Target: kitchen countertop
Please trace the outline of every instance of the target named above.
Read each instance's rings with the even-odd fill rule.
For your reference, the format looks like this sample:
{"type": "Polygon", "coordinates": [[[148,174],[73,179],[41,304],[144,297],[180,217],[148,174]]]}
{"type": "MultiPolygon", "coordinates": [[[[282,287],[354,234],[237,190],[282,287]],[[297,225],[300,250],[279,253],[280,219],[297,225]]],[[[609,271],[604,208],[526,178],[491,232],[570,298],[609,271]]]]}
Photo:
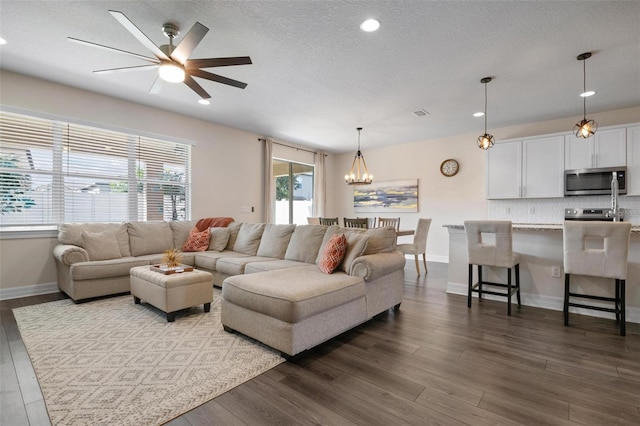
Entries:
{"type": "MultiPolygon", "coordinates": [[[[545,224],[513,223],[512,227],[514,231],[563,231],[563,224],[545,224]]],[[[453,229],[464,230],[464,225],[458,224],[446,224],[442,226],[446,228],[453,229]]],[[[636,233],[640,234],[640,226],[634,225],[631,230],[632,233],[636,233]]]]}

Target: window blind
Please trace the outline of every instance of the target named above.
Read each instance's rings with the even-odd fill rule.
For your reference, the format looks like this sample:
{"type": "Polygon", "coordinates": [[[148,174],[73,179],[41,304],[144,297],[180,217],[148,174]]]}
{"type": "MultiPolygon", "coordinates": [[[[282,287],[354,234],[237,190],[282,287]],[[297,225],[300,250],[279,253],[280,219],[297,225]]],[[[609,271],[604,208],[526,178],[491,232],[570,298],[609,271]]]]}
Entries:
{"type": "Polygon", "coordinates": [[[190,172],[191,145],[88,126],[0,111],[0,225],[49,225],[64,222],[109,222],[159,220],[186,220],[189,216],[190,172]]]}

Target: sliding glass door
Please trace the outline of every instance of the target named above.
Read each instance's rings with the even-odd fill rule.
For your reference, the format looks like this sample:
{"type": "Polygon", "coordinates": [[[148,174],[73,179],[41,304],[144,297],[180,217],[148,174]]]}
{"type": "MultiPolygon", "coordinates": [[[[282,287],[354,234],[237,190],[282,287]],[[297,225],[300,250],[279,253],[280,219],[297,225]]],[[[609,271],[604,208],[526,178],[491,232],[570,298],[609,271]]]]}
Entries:
{"type": "Polygon", "coordinates": [[[274,185],[276,193],[275,202],[275,224],[307,224],[307,217],[312,216],[313,206],[314,170],[314,166],[277,159],[273,158],[273,173],[274,185]]]}

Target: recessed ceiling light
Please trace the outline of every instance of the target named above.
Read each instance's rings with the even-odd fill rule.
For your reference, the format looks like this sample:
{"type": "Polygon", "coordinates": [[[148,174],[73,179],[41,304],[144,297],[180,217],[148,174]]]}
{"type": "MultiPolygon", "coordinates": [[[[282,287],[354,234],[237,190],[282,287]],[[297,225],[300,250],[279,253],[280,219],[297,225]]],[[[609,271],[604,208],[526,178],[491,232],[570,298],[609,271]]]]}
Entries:
{"type": "Polygon", "coordinates": [[[8,43],[7,42],[4,38],[0,37],[0,45],[4,45],[8,43]]]}
{"type": "Polygon", "coordinates": [[[580,97],[588,97],[592,96],[597,92],[593,91],[586,91],[582,93],[581,92],[580,97]]]}
{"type": "Polygon", "coordinates": [[[203,105],[209,105],[210,103],[210,101],[206,99],[199,99],[198,102],[199,103],[203,105]]]}
{"type": "Polygon", "coordinates": [[[476,112],[472,115],[475,117],[480,117],[484,116],[484,112],[476,112]]]}
{"type": "Polygon", "coordinates": [[[380,21],[376,19],[371,18],[366,20],[360,25],[360,29],[363,31],[368,32],[373,32],[379,29],[380,25],[380,21]]]}

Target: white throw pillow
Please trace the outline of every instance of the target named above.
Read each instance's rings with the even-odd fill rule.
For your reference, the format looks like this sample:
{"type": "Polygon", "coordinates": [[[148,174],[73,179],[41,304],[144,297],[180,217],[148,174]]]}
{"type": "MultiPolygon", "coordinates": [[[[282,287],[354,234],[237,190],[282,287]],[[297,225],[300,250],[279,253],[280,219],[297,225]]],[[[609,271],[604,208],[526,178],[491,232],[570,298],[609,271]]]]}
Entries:
{"type": "Polygon", "coordinates": [[[223,251],[227,245],[231,232],[230,228],[224,227],[211,227],[210,230],[211,234],[209,246],[208,250],[223,251]]]}

